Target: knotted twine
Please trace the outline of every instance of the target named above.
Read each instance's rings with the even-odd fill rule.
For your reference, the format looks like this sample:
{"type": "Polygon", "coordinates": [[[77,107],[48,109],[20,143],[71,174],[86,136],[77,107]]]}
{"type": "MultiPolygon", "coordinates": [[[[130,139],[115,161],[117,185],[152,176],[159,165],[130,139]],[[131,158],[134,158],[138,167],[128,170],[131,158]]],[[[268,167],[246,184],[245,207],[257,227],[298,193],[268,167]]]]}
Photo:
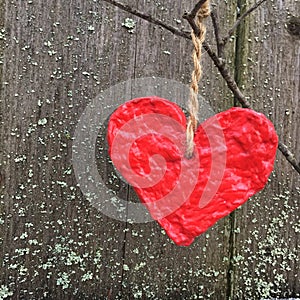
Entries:
{"type": "Polygon", "coordinates": [[[190,87],[190,96],[188,108],[189,108],[189,118],[187,126],[186,137],[187,142],[186,157],[190,159],[193,155],[194,147],[194,134],[197,128],[198,121],[199,103],[198,98],[199,88],[198,84],[202,76],[202,68],[201,64],[202,50],[202,46],[205,39],[206,31],[206,27],[203,22],[210,14],[210,7],[209,0],[206,0],[203,4],[197,13],[195,21],[196,25],[199,29],[199,35],[196,35],[193,30],[191,34],[194,47],[192,57],[194,64],[194,69],[192,73],[192,81],[190,87]]]}

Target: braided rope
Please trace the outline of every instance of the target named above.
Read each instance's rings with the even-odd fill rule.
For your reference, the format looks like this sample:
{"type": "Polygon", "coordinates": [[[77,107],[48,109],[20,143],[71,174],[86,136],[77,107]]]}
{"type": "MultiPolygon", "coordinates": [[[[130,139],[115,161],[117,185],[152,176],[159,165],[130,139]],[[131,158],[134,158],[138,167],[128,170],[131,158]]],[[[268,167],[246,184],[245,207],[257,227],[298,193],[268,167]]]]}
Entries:
{"type": "Polygon", "coordinates": [[[192,39],[194,46],[192,57],[194,64],[194,70],[192,73],[192,81],[190,87],[190,91],[189,112],[190,116],[188,121],[186,134],[187,144],[186,155],[188,158],[192,157],[194,148],[194,134],[197,128],[198,119],[199,105],[198,98],[199,88],[198,84],[202,76],[202,67],[200,62],[202,55],[202,45],[205,39],[206,31],[206,27],[202,21],[210,15],[210,7],[209,0],[206,0],[196,15],[196,19],[195,23],[199,29],[199,34],[197,37],[193,31],[192,34],[192,39]]]}

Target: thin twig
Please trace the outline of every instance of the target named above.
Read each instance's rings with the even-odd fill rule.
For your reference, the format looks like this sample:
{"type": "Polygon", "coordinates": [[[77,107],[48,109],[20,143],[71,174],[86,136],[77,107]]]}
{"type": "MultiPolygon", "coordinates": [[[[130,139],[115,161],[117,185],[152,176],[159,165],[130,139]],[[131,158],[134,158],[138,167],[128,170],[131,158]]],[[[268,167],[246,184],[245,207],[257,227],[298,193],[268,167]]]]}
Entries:
{"type": "Polygon", "coordinates": [[[194,7],[192,11],[189,13],[189,17],[193,19],[195,19],[196,16],[198,12],[202,6],[207,0],[200,0],[194,7]]]}
{"type": "Polygon", "coordinates": [[[184,14],[182,17],[187,20],[191,27],[195,35],[195,36],[199,36],[200,32],[198,27],[195,22],[194,18],[191,17],[191,14],[185,13],[184,14]]]}
{"type": "MultiPolygon", "coordinates": [[[[227,83],[228,86],[235,96],[237,98],[244,108],[248,108],[250,107],[250,103],[246,100],[246,98],[242,93],[238,87],[234,79],[230,74],[229,70],[226,66],[225,61],[221,60],[212,49],[208,43],[204,41],[203,44],[204,49],[205,49],[211,58],[214,62],[219,71],[227,83]]],[[[206,0],[200,0],[195,6],[193,10],[189,13],[185,12],[183,16],[183,18],[187,20],[192,28],[194,32],[195,35],[199,35],[199,29],[194,20],[196,16],[197,11],[198,11],[206,0]]]]}
{"type": "MultiPolygon", "coordinates": [[[[251,108],[249,103],[246,98],[240,90],[237,85],[235,81],[229,71],[224,60],[219,58],[206,41],[202,44],[204,48],[212,60],[227,84],[227,85],[241,105],[246,108],[251,108]]],[[[113,0],[102,0],[120,8],[121,9],[139,17],[153,24],[159,25],[169,31],[178,36],[183,37],[187,39],[192,39],[190,34],[170,25],[166,24],[160,20],[153,17],[149,15],[132,8],[128,5],[125,5],[117,1],[113,0]]],[[[300,174],[300,165],[297,161],[295,157],[285,144],[281,142],[279,142],[278,148],[291,165],[293,166],[296,171],[300,174]]],[[[262,0],[255,5],[260,4],[267,0],[262,0]]]]}
{"type": "Polygon", "coordinates": [[[278,147],[278,148],[286,158],[289,162],[300,175],[300,165],[297,161],[293,153],[289,150],[287,146],[281,142],[279,142],[278,147]]]}
{"type": "Polygon", "coordinates": [[[224,48],[221,41],[220,36],[220,30],[219,25],[217,12],[216,10],[212,10],[211,13],[211,17],[214,30],[214,33],[217,45],[217,51],[219,59],[224,57],[224,48]]]}
{"type": "Polygon", "coordinates": [[[199,36],[200,32],[199,28],[198,27],[195,22],[195,18],[198,12],[201,9],[202,5],[208,0],[200,0],[194,7],[192,11],[190,13],[186,12],[184,14],[182,17],[188,21],[193,31],[196,36],[199,36]]]}
{"type": "Polygon", "coordinates": [[[129,5],[123,4],[118,1],[114,0],[103,0],[103,1],[111,4],[122,9],[122,10],[132,14],[153,24],[158,25],[166,29],[174,34],[185,38],[189,38],[189,34],[180,30],[177,28],[169,25],[156,18],[155,18],[148,14],[146,14],[138,10],[133,8],[129,5]]]}
{"type": "Polygon", "coordinates": [[[255,10],[262,4],[267,0],[260,0],[251,7],[243,14],[238,18],[233,26],[228,32],[227,36],[223,38],[222,43],[223,47],[225,46],[228,41],[232,36],[235,31],[242,21],[251,13],[255,10]]]}
{"type": "Polygon", "coordinates": [[[241,104],[243,108],[250,108],[250,104],[239,88],[237,84],[231,74],[224,60],[221,60],[211,48],[209,44],[205,42],[204,41],[203,46],[204,48],[210,57],[213,61],[215,65],[218,69],[223,78],[226,82],[228,87],[241,104]]]}

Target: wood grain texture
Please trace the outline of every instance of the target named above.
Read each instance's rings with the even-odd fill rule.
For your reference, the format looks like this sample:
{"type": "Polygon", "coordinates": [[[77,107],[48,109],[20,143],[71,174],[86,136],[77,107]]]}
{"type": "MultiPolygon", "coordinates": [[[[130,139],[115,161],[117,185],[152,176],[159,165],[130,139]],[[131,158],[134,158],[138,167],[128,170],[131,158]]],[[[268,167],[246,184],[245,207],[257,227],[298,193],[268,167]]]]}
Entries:
{"type": "MultiPolygon", "coordinates": [[[[300,180],[299,174],[290,166],[278,150],[275,169],[270,178],[269,183],[263,191],[248,202],[234,214],[235,231],[233,241],[231,299],[260,299],[298,297],[300,292],[299,279],[299,234],[300,196],[299,192],[300,180]]],[[[249,17],[241,26],[238,31],[237,48],[236,77],[240,86],[246,94],[254,108],[269,117],[275,125],[279,138],[290,147],[299,158],[300,118],[299,104],[300,79],[299,70],[300,42],[287,32],[285,24],[291,14],[299,15],[299,6],[293,1],[286,1],[284,4],[280,1],[267,2],[249,17]]],[[[251,6],[254,2],[240,1],[241,11],[245,9],[246,4],[251,6]]]]}
{"type": "MultiPolygon", "coordinates": [[[[96,103],[99,94],[118,83],[133,78],[151,77],[172,79],[187,84],[192,72],[192,43],[99,0],[45,1],[13,1],[0,1],[1,20],[5,30],[1,32],[3,55],[1,67],[0,172],[1,187],[0,228],[1,245],[0,260],[0,290],[13,299],[265,299],[272,297],[299,296],[299,176],[278,152],[276,168],[266,189],[232,215],[220,221],[189,248],[175,246],[156,223],[132,224],[107,217],[89,203],[78,186],[72,159],[72,146],[78,120],[89,104],[96,103]],[[133,32],[125,25],[127,17],[135,22],[133,32]]],[[[255,109],[264,113],[274,122],[279,135],[295,153],[299,153],[299,39],[289,34],[284,25],[289,14],[300,15],[296,2],[273,0],[262,6],[239,29],[240,39],[232,38],[226,48],[227,62],[255,109]]],[[[204,77],[200,84],[201,94],[216,113],[234,105],[234,99],[207,55],[203,54],[204,77]]],[[[181,17],[185,10],[190,10],[195,3],[189,1],[123,0],[131,5],[177,27],[190,30],[181,17]]],[[[118,178],[106,155],[105,125],[99,128],[95,151],[95,163],[105,184],[124,200],[138,201],[132,189],[118,178]]],[[[225,33],[235,21],[237,12],[236,1],[225,1],[214,6],[219,14],[221,33],[225,33]]],[[[121,93],[115,90],[109,98],[101,99],[100,112],[115,105],[111,98],[119,99],[121,93]]],[[[208,41],[215,46],[211,21],[208,21],[208,41]]],[[[134,88],[129,82],[124,88],[134,96],[134,88]]],[[[93,129],[84,131],[88,140],[93,129]]],[[[237,4],[243,9],[244,0],[237,4]]]]}
{"type": "Polygon", "coordinates": [[[88,1],[73,1],[69,3],[58,1],[37,1],[31,2],[13,1],[6,3],[5,28],[6,32],[3,87],[1,108],[4,118],[4,124],[1,128],[1,140],[5,139],[3,165],[6,180],[2,202],[6,215],[4,219],[3,230],[2,256],[4,263],[1,273],[1,282],[12,291],[15,298],[88,299],[105,297],[109,294],[113,297],[117,296],[121,289],[123,270],[122,266],[125,224],[109,219],[94,209],[80,192],[72,169],[71,152],[73,134],[80,115],[86,106],[101,89],[126,77],[132,59],[127,59],[133,37],[129,35],[122,41],[121,23],[125,18],[124,14],[105,4],[88,1]],[[111,27],[107,31],[100,23],[111,27]],[[119,58],[126,55],[126,59],[119,58]]]}

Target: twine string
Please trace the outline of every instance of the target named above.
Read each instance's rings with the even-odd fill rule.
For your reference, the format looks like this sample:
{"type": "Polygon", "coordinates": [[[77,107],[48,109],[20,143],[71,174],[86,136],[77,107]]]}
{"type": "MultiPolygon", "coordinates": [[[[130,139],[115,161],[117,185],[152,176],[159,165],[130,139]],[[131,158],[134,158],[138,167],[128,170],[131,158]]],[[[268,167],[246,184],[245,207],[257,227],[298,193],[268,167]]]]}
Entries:
{"type": "Polygon", "coordinates": [[[197,128],[198,121],[199,105],[198,97],[199,91],[199,86],[198,84],[202,76],[202,68],[201,64],[202,50],[202,45],[205,39],[206,31],[206,26],[202,21],[210,15],[210,7],[209,0],[206,0],[203,4],[197,13],[195,22],[199,30],[199,36],[192,32],[192,39],[194,47],[192,57],[194,65],[194,69],[192,73],[192,79],[190,87],[190,96],[188,108],[189,108],[189,117],[187,127],[186,135],[187,145],[186,154],[187,158],[191,158],[193,156],[194,146],[194,134],[197,128]]]}

